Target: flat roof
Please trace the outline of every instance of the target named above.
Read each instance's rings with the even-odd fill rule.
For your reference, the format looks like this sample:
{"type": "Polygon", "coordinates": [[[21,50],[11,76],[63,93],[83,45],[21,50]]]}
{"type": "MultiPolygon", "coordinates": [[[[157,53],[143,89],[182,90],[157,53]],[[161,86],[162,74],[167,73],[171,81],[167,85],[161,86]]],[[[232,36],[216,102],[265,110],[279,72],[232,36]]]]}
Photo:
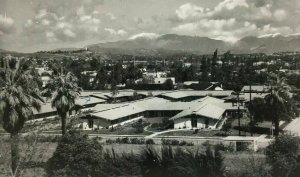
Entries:
{"type": "Polygon", "coordinates": [[[106,102],[106,100],[98,98],[91,96],[86,96],[82,97],[79,97],[79,98],[75,100],[75,104],[83,106],[89,104],[94,104],[106,102]]]}

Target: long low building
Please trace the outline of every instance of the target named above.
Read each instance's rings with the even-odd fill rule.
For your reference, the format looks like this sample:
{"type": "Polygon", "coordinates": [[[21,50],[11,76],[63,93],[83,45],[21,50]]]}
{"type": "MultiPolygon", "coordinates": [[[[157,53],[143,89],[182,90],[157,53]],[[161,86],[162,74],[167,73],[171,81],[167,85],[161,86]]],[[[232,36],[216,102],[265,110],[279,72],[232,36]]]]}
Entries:
{"type": "MultiPolygon", "coordinates": [[[[175,102],[163,98],[155,97],[146,98],[141,100],[131,102],[114,104],[99,104],[92,108],[83,118],[86,124],[89,128],[114,126],[132,120],[143,118],[147,121],[152,122],[162,122],[163,119],[167,118],[174,121],[174,128],[209,128],[213,129],[220,128],[228,116],[233,112],[237,111],[238,107],[234,104],[225,102],[225,100],[206,96],[206,97],[189,102],[175,102]]],[[[242,105],[239,109],[243,109],[242,105]]]]}

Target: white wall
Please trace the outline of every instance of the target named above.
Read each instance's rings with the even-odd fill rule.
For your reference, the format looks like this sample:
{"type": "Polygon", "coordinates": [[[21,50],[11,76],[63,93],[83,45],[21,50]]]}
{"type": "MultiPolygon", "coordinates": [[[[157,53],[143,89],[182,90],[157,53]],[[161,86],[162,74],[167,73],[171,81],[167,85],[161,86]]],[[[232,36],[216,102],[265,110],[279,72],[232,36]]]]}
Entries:
{"type": "MultiPolygon", "coordinates": [[[[177,129],[181,128],[181,129],[185,126],[187,128],[192,128],[191,122],[191,118],[178,118],[180,119],[175,119],[174,122],[174,128],[177,129]]],[[[197,118],[197,128],[205,128],[205,122],[206,118],[197,118]]],[[[209,122],[208,129],[215,129],[216,127],[217,122],[212,119],[209,119],[209,122]]]]}
{"type": "Polygon", "coordinates": [[[191,123],[191,119],[189,118],[178,118],[180,119],[175,119],[174,122],[174,127],[175,129],[179,129],[179,128],[181,129],[185,127],[186,128],[192,128],[191,123]]]}

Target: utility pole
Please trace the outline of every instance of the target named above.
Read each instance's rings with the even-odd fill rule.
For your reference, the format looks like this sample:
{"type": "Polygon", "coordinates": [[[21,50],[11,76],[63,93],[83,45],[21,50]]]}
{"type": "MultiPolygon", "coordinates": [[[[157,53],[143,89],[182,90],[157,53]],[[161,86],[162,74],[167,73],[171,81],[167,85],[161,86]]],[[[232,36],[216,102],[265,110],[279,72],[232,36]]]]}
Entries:
{"type": "MultiPolygon", "coordinates": [[[[252,84],[250,80],[250,89],[249,88],[250,92],[249,98],[250,96],[249,106],[250,110],[252,110],[252,99],[251,95],[252,91],[252,85],[251,84],[252,84]]],[[[250,112],[250,131],[252,137],[253,135],[253,120],[251,111],[250,112]]]]}
{"type": "Polygon", "coordinates": [[[240,94],[238,90],[237,95],[237,99],[238,113],[238,120],[239,132],[239,136],[241,136],[240,123],[240,101],[239,96],[240,94]]]}

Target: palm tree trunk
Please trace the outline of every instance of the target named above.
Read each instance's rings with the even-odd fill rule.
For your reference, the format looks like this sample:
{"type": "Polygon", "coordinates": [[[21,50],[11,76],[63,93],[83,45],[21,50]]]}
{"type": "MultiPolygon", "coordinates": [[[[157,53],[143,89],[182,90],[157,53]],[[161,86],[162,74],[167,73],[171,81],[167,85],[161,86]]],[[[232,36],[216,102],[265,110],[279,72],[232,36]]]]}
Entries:
{"type": "Polygon", "coordinates": [[[279,134],[279,119],[277,118],[276,117],[274,121],[275,129],[274,135],[277,137],[279,134]]]}
{"type": "MultiPolygon", "coordinates": [[[[11,133],[11,144],[10,142],[11,146],[11,165],[12,173],[14,174],[18,174],[16,172],[18,164],[19,158],[19,137],[18,133],[11,133]]],[[[16,176],[18,175],[14,175],[16,176]]]]}
{"type": "Polygon", "coordinates": [[[66,133],[66,116],[67,114],[66,113],[62,113],[61,115],[61,119],[62,131],[62,135],[65,135],[66,133]]]}

